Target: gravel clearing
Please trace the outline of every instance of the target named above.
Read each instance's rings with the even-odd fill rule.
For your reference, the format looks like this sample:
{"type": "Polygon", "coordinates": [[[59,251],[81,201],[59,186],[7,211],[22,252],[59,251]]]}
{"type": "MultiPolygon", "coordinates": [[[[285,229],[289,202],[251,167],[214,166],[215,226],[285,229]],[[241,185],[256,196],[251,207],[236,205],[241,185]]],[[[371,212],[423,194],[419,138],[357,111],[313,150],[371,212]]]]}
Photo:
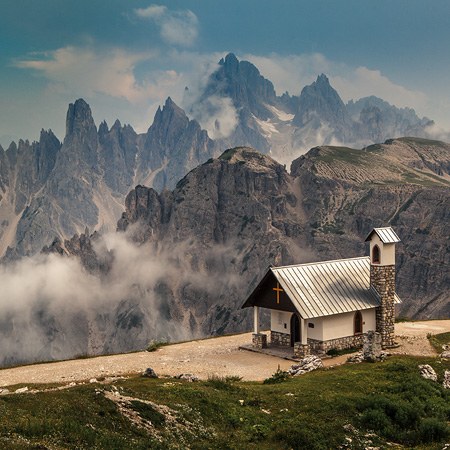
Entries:
{"type": "MultiPolygon", "coordinates": [[[[271,376],[279,366],[283,370],[288,370],[294,362],[277,357],[241,350],[239,346],[251,343],[251,332],[236,335],[192,341],[162,347],[154,352],[140,352],[39,364],[0,370],[0,387],[21,384],[52,383],[71,383],[141,373],[148,367],[153,368],[158,375],[176,376],[183,373],[192,373],[202,380],[212,376],[239,376],[246,380],[260,381],[271,376]]],[[[426,338],[428,333],[437,334],[450,331],[450,319],[418,322],[406,322],[396,324],[396,341],[401,345],[397,348],[388,351],[393,354],[405,354],[423,356],[437,355],[426,338]]],[[[325,367],[344,363],[348,355],[324,360],[325,367]]]]}

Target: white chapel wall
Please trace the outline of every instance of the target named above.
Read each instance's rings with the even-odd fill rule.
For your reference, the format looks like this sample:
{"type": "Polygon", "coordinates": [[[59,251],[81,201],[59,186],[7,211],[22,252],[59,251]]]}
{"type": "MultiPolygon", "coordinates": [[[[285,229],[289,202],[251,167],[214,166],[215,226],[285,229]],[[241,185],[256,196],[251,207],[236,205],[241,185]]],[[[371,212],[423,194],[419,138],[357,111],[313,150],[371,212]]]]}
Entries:
{"type": "MultiPolygon", "coordinates": [[[[340,314],[323,317],[323,340],[327,340],[350,336],[354,335],[354,322],[355,312],[348,313],[340,314]]],[[[375,318],[375,308],[361,311],[363,323],[363,332],[365,332],[376,329],[375,318]]],[[[308,332],[308,337],[314,338],[309,333],[308,332]]]]}
{"type": "Polygon", "coordinates": [[[372,254],[373,248],[376,244],[380,250],[380,265],[395,265],[395,244],[384,244],[380,239],[376,233],[374,233],[370,241],[370,257],[372,262],[372,254]]]}
{"type": "Polygon", "coordinates": [[[291,312],[287,312],[274,310],[271,310],[271,330],[274,331],[287,334],[290,334],[290,322],[292,314],[291,312]]]}
{"type": "Polygon", "coordinates": [[[305,329],[307,334],[307,338],[309,338],[322,341],[323,340],[324,340],[323,334],[324,326],[324,319],[322,318],[316,318],[312,319],[309,319],[305,321],[305,329]]]}

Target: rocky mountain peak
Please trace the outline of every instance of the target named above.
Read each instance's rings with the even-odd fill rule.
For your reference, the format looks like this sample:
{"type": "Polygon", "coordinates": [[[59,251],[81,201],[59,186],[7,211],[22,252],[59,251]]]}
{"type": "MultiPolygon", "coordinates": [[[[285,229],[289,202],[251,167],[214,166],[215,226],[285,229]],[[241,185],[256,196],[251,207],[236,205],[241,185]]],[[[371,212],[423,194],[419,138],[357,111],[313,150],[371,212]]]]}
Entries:
{"type": "Polygon", "coordinates": [[[85,131],[95,127],[95,126],[90,107],[83,99],[77,99],[73,104],[69,104],[69,106],[66,118],[66,137],[75,134],[80,134],[85,132],[85,131]]]}
{"type": "Polygon", "coordinates": [[[350,124],[350,118],[347,112],[345,105],[336,90],[330,85],[328,77],[322,73],[311,85],[304,87],[301,93],[299,101],[299,109],[292,122],[298,126],[304,126],[312,122],[314,126],[318,128],[325,122],[338,128],[350,124]]]}
{"type": "Polygon", "coordinates": [[[229,164],[236,164],[240,165],[244,164],[258,171],[263,171],[266,169],[272,170],[278,167],[281,167],[280,164],[267,155],[263,154],[256,150],[250,147],[235,147],[227,150],[219,156],[218,161],[225,161],[229,164]]]}
{"type": "Polygon", "coordinates": [[[155,116],[154,121],[149,129],[148,133],[152,135],[157,136],[164,142],[164,138],[174,133],[178,134],[182,130],[186,129],[189,120],[184,111],[169,97],[168,97],[162,109],[159,106],[155,116]]]}
{"type": "Polygon", "coordinates": [[[239,61],[233,53],[229,53],[219,61],[219,67],[217,71],[212,74],[210,78],[202,100],[212,96],[227,97],[231,98],[235,107],[239,109],[244,108],[264,121],[271,116],[271,112],[267,108],[265,104],[274,104],[276,100],[276,94],[272,83],[261,75],[259,71],[254,65],[247,61],[239,61]]]}

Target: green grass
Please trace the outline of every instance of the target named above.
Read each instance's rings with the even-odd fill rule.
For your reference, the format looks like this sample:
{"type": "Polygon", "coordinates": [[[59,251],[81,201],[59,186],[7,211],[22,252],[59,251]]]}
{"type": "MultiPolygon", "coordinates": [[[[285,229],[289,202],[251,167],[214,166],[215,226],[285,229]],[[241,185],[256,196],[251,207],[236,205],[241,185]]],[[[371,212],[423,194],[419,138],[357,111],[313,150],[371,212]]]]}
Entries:
{"type": "Polygon", "coordinates": [[[214,377],[202,382],[190,383],[175,379],[149,379],[137,377],[117,381],[109,385],[88,384],[60,391],[31,394],[0,396],[0,447],[11,449],[51,448],[104,449],[161,449],[182,448],[205,449],[320,449],[337,448],[345,442],[346,437],[351,437],[355,449],[370,446],[384,447],[387,441],[401,444],[406,448],[441,448],[448,437],[450,414],[450,393],[441,386],[444,369],[450,370],[450,362],[429,358],[391,357],[385,363],[345,365],[330,369],[323,369],[273,384],[239,381],[239,377],[224,378],[214,377]],[[152,426],[147,429],[140,427],[123,414],[117,403],[105,398],[103,391],[113,389],[130,398],[127,409],[152,426]],[[417,365],[430,363],[438,373],[439,383],[421,378],[417,365]],[[376,436],[364,436],[373,432],[376,436]]]}
{"type": "Polygon", "coordinates": [[[430,342],[430,343],[435,349],[438,353],[442,353],[443,351],[443,345],[450,345],[450,332],[445,332],[447,333],[443,333],[434,335],[430,334],[427,336],[430,342]]]}

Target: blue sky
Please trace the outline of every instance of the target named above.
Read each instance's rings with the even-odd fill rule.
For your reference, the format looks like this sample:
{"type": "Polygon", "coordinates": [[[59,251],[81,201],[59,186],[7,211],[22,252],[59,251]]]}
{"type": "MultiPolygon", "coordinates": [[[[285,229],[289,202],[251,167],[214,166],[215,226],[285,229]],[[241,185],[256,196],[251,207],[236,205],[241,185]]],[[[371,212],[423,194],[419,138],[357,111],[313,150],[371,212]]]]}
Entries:
{"type": "Polygon", "coordinates": [[[229,52],[252,62],[273,82],[278,93],[299,94],[303,86],[312,82],[320,72],[326,73],[344,101],[374,94],[396,105],[413,107],[420,116],[428,116],[437,122],[436,132],[450,129],[450,99],[448,83],[450,78],[450,1],[382,0],[372,1],[302,0],[188,0],[155,2],[135,0],[15,0],[1,4],[0,25],[0,41],[2,45],[0,56],[0,142],[5,148],[11,139],[38,139],[40,128],[50,128],[63,140],[65,129],[65,115],[69,103],[82,96],[90,105],[97,125],[105,118],[110,126],[116,118],[144,132],[152,122],[155,110],[169,94],[183,107],[183,89],[187,84],[193,92],[199,89],[220,58],[229,52]]]}

